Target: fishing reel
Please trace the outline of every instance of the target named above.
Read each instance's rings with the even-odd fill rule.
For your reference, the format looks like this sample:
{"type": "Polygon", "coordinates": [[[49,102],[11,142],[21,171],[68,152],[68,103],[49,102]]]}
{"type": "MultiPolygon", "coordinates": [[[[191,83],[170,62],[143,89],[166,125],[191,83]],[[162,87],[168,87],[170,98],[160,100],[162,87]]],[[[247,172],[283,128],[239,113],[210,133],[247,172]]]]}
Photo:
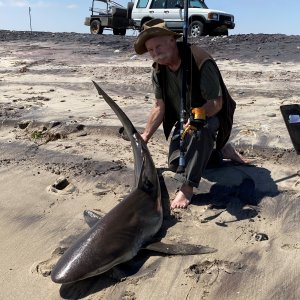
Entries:
{"type": "Polygon", "coordinates": [[[182,135],[182,139],[184,139],[184,138],[189,131],[192,131],[197,134],[201,129],[207,125],[206,115],[205,113],[205,109],[201,108],[202,107],[198,107],[196,108],[192,108],[191,111],[189,122],[182,135]]]}

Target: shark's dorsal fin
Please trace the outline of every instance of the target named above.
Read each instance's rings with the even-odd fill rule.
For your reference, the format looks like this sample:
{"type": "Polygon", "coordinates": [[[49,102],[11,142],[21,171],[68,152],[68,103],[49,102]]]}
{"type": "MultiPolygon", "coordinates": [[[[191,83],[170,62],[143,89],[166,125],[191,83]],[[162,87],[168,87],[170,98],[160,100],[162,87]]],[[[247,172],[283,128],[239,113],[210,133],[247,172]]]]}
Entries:
{"type": "Polygon", "coordinates": [[[102,218],[103,217],[98,214],[94,212],[89,210],[85,210],[83,214],[84,216],[85,221],[88,225],[90,228],[94,226],[98,221],[102,219],[102,218]]]}
{"type": "Polygon", "coordinates": [[[202,254],[213,253],[217,251],[217,249],[205,246],[200,245],[184,244],[168,244],[160,242],[155,242],[147,245],[142,248],[148,250],[166,254],[171,255],[193,255],[202,254]]]}

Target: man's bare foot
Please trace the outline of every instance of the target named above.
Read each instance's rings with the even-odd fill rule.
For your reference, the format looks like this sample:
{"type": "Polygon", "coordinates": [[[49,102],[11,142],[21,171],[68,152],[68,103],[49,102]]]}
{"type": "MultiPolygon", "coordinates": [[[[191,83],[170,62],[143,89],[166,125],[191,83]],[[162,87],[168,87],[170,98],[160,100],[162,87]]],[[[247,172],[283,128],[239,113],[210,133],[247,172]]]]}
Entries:
{"type": "Polygon", "coordinates": [[[192,196],[193,196],[193,187],[186,184],[183,184],[180,190],[177,194],[174,200],[172,201],[171,206],[172,209],[177,208],[188,208],[186,207],[190,204],[192,196]]]}
{"type": "Polygon", "coordinates": [[[235,150],[233,146],[229,143],[227,143],[221,150],[222,154],[224,159],[229,159],[232,161],[243,164],[247,164],[251,162],[250,161],[244,158],[240,153],[235,150]]]}

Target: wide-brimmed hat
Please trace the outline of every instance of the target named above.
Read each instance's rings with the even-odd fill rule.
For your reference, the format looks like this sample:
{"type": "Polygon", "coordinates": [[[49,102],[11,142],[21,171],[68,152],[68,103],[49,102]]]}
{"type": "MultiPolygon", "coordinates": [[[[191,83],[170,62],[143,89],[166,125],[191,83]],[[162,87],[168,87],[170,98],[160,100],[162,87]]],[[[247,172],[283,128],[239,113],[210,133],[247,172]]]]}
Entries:
{"type": "Polygon", "coordinates": [[[138,35],[137,39],[134,44],[134,48],[137,54],[143,54],[147,52],[147,50],[145,46],[145,42],[151,38],[159,36],[168,36],[168,35],[172,36],[176,39],[182,36],[181,34],[172,31],[168,29],[163,19],[153,19],[143,24],[143,29],[139,35],[138,35]]]}

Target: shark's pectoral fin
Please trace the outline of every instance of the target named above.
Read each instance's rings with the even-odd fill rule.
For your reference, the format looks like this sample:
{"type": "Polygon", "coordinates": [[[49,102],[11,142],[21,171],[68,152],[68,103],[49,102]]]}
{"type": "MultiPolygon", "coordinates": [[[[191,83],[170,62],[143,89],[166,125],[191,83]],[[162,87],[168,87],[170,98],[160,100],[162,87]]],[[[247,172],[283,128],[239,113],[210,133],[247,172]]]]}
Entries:
{"type": "Polygon", "coordinates": [[[91,229],[100,219],[103,219],[101,218],[103,217],[98,214],[94,212],[89,210],[85,210],[83,214],[84,216],[85,221],[91,229]]]}
{"type": "Polygon", "coordinates": [[[143,247],[142,249],[145,249],[165,254],[174,255],[193,255],[202,254],[213,253],[217,251],[217,249],[200,245],[184,244],[168,244],[160,242],[154,242],[143,247]]]}

